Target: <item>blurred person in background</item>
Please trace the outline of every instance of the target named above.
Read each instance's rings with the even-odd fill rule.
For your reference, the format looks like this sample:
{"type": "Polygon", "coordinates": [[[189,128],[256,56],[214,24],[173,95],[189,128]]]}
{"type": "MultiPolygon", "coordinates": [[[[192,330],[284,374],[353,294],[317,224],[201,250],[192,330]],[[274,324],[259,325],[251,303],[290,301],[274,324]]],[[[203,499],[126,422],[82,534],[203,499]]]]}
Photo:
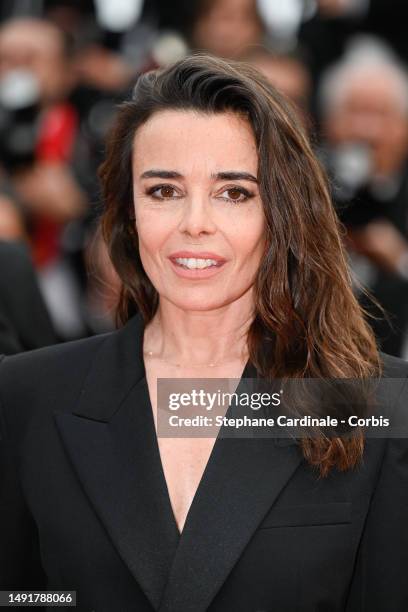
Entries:
{"type": "Polygon", "coordinates": [[[300,56],[295,53],[282,53],[274,52],[263,46],[258,45],[249,49],[244,55],[242,59],[257,68],[278,90],[289,98],[294,104],[305,127],[310,125],[309,110],[311,87],[311,79],[307,66],[302,60],[300,56]]]}
{"type": "Polygon", "coordinates": [[[0,240],[0,354],[12,354],[53,344],[58,341],[48,313],[38,286],[32,260],[28,247],[24,242],[0,240]]]}
{"type": "Polygon", "coordinates": [[[24,220],[24,216],[14,201],[7,193],[3,193],[1,189],[1,181],[0,183],[0,239],[11,240],[27,240],[26,230],[24,220]]]}
{"type": "MultiPolygon", "coordinates": [[[[157,18],[155,3],[150,1],[136,0],[129,0],[116,3],[109,0],[94,0],[93,5],[79,37],[77,37],[78,47],[76,62],[76,70],[81,83],[105,92],[116,93],[127,89],[138,73],[150,64],[149,52],[155,40],[157,27],[157,18]]],[[[48,12],[50,17],[57,21],[63,28],[66,22],[67,3],[60,2],[48,12]]],[[[76,36],[76,32],[71,29],[72,34],[76,36]]]]}
{"type": "Polygon", "coordinates": [[[183,36],[194,9],[195,2],[184,0],[173,1],[170,5],[163,0],[122,0],[116,3],[109,0],[87,0],[72,2],[65,0],[46,0],[44,10],[46,17],[55,23],[73,39],[76,52],[75,67],[78,79],[81,85],[108,95],[126,94],[128,89],[138,74],[150,68],[156,67],[184,57],[186,50],[183,36]],[[166,58],[161,51],[164,44],[166,51],[166,58]]]}
{"type": "MultiPolygon", "coordinates": [[[[388,43],[403,61],[408,61],[408,39],[406,35],[406,0],[393,0],[390,4],[389,0],[292,0],[304,5],[304,17],[297,32],[299,42],[307,48],[309,52],[310,67],[316,84],[323,70],[335,61],[339,60],[346,49],[349,39],[354,35],[363,33],[376,35],[388,43]]],[[[273,4],[276,0],[264,0],[273,4]]]]}
{"type": "Polygon", "coordinates": [[[190,43],[193,49],[204,50],[221,57],[230,58],[237,58],[244,52],[247,47],[260,43],[265,33],[265,28],[258,11],[256,0],[199,0],[196,5],[196,11],[191,25],[190,38],[190,43]]]}
{"type": "Polygon", "coordinates": [[[384,45],[373,39],[361,39],[352,45],[344,58],[324,75],[321,84],[320,96],[322,116],[322,130],[326,145],[326,158],[334,179],[334,193],[340,217],[348,231],[347,236],[351,252],[364,256],[363,260],[355,258],[356,272],[362,274],[361,262],[364,266],[363,278],[389,315],[392,329],[384,316],[372,322],[383,350],[398,356],[402,355],[408,323],[408,81],[405,69],[384,45]]]}
{"type": "MultiPolygon", "coordinates": [[[[187,48],[181,37],[169,30],[167,15],[160,16],[163,6],[149,0],[131,0],[113,6],[111,2],[83,0],[72,2],[61,0],[47,0],[43,2],[27,2],[23,5],[9,4],[2,7],[3,24],[0,29],[0,135],[3,145],[0,157],[4,180],[0,181],[3,206],[0,231],[16,237],[29,239],[44,295],[50,308],[61,339],[67,340],[110,329],[113,325],[108,312],[102,313],[97,301],[98,291],[94,292],[96,284],[86,270],[87,246],[92,240],[99,196],[96,174],[103,155],[104,139],[116,112],[116,106],[137,74],[148,68],[165,65],[185,55],[187,48]]],[[[180,14],[175,6],[173,13],[180,14]]]]}
{"type": "Polygon", "coordinates": [[[34,261],[44,296],[61,339],[72,339],[86,334],[82,313],[80,284],[64,243],[70,223],[85,216],[88,208],[87,197],[72,169],[78,132],[78,118],[75,107],[69,102],[69,95],[75,85],[68,44],[62,32],[53,24],[43,19],[27,18],[16,18],[3,23],[0,29],[0,126],[1,144],[0,159],[6,179],[16,200],[25,214],[34,261]]]}

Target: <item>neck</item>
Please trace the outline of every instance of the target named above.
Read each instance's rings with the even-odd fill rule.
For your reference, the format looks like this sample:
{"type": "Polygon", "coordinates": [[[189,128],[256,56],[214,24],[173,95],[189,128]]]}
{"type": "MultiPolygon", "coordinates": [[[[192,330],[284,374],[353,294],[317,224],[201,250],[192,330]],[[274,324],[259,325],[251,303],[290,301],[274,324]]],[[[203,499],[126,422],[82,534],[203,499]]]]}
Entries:
{"type": "Polygon", "coordinates": [[[253,308],[252,295],[245,295],[231,304],[215,310],[201,311],[184,310],[164,299],[160,299],[158,310],[152,321],[146,326],[144,338],[144,349],[167,361],[188,364],[220,363],[237,359],[245,361],[247,357],[247,333],[253,318],[253,308]]]}

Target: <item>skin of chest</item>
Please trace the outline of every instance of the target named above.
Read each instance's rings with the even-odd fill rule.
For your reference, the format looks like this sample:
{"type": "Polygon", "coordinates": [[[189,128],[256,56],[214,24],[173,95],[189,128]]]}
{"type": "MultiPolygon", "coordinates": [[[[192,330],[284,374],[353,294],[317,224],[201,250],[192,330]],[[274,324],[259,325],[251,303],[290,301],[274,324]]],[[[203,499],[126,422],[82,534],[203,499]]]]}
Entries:
{"type": "MultiPolygon", "coordinates": [[[[211,454],[215,443],[216,437],[203,438],[199,437],[190,438],[181,436],[172,438],[158,436],[157,440],[163,471],[174,516],[181,533],[189,510],[211,454]]],[[[155,425],[157,433],[157,379],[174,377],[187,378],[197,377],[197,370],[178,368],[162,362],[145,363],[146,376],[155,425]]],[[[200,378],[210,377],[231,378],[240,379],[245,364],[237,361],[215,368],[200,369],[200,378]]]]}

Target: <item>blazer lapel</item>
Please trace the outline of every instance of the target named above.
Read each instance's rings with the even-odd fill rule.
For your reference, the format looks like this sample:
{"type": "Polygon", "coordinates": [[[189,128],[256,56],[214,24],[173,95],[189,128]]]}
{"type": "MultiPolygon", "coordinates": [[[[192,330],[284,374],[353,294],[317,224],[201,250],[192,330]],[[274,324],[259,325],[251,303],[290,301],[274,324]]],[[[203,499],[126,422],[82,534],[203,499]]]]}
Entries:
{"type": "Polygon", "coordinates": [[[87,495],[121,557],[137,581],[154,608],[157,610],[179,539],[166,488],[162,478],[160,458],[156,444],[152,444],[155,434],[147,388],[144,383],[144,371],[142,349],[143,322],[138,314],[124,328],[109,335],[103,344],[85,383],[79,404],[72,414],[65,412],[55,412],[57,425],[68,454],[87,495]]]}

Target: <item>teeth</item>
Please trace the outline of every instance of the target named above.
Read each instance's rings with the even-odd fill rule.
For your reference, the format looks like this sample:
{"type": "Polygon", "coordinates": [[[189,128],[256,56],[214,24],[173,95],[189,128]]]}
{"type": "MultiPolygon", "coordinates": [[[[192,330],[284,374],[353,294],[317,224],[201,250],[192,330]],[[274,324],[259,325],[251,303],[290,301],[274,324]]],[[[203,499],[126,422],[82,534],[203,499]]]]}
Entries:
{"type": "Polygon", "coordinates": [[[216,266],[217,264],[216,260],[209,259],[187,258],[176,258],[175,261],[180,264],[190,269],[203,269],[212,266],[216,266]]]}

